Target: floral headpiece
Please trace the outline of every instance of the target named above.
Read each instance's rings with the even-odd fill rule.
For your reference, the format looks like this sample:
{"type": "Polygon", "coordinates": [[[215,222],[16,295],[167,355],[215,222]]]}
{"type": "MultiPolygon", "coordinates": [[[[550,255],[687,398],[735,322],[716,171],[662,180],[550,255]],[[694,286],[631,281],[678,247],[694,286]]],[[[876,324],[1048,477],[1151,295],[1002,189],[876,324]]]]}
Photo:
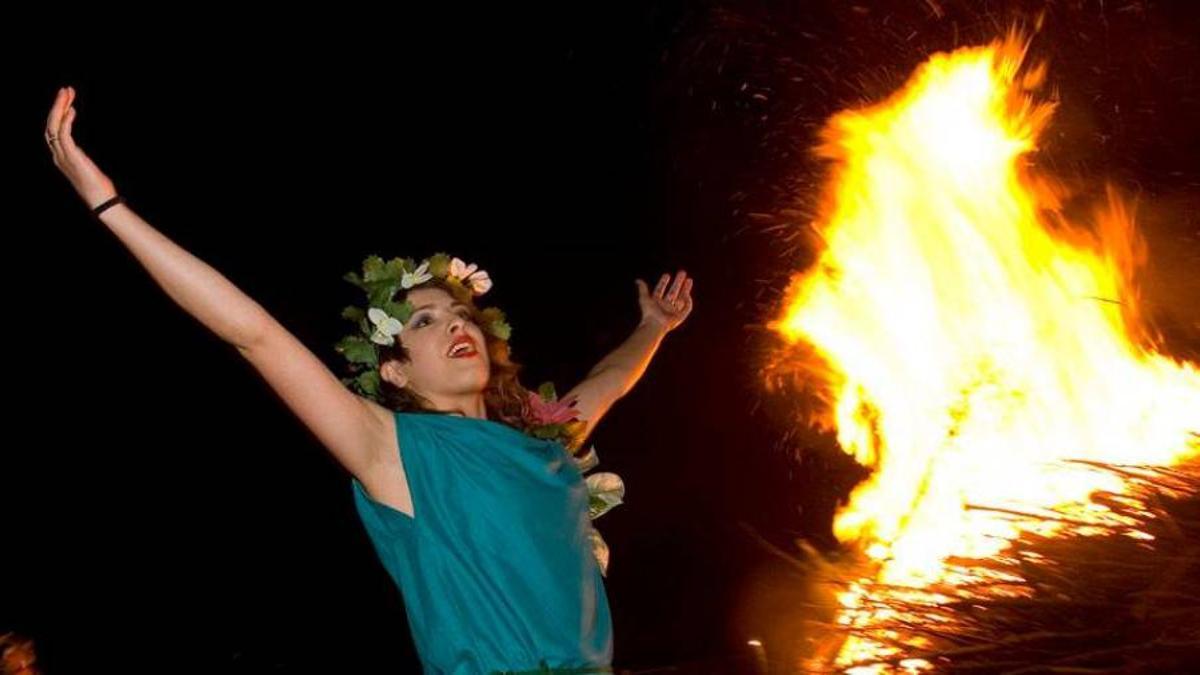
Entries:
{"type": "MultiPolygon", "coordinates": [[[[357,393],[383,404],[379,367],[383,349],[393,345],[415,309],[409,301],[396,302],[396,295],[438,278],[462,300],[485,294],[493,286],[487,271],[444,253],[438,253],[418,263],[410,258],[397,258],[387,261],[378,256],[370,256],[362,263],[362,273],[351,272],[342,277],[367,293],[367,307],[347,306],[341,315],[356,324],[358,332],[341,339],[334,348],[347,359],[351,376],[340,380],[357,393]]],[[[525,407],[525,433],[540,439],[557,441],[569,451],[582,475],[596,467],[599,461],[593,446],[582,456],[576,456],[585,422],[579,420],[573,401],[559,401],[551,383],[543,383],[536,392],[530,392],[525,407]]],[[[624,496],[624,485],[619,475],[601,472],[586,476],[589,493],[589,516],[594,519],[621,503],[624,496]]],[[[509,341],[512,330],[501,309],[491,307],[480,310],[480,327],[499,340],[509,341]]],[[[594,554],[602,573],[606,573],[609,557],[608,547],[594,527],[590,533],[594,554]]]]}
{"type": "MultiPolygon", "coordinates": [[[[380,256],[370,256],[363,261],[361,277],[356,271],[346,274],[343,278],[367,293],[367,309],[351,305],[343,310],[342,316],[358,325],[359,333],[343,337],[334,348],[348,360],[352,377],[343,378],[342,382],[360,394],[378,402],[383,402],[379,369],[382,347],[392,346],[415,309],[409,301],[396,302],[395,295],[436,279],[444,281],[461,300],[486,293],[493,285],[487,272],[443,253],[438,253],[418,263],[410,258],[395,258],[385,262],[380,256]]],[[[512,333],[502,311],[496,308],[488,308],[481,311],[481,329],[506,342],[512,333]]]]}

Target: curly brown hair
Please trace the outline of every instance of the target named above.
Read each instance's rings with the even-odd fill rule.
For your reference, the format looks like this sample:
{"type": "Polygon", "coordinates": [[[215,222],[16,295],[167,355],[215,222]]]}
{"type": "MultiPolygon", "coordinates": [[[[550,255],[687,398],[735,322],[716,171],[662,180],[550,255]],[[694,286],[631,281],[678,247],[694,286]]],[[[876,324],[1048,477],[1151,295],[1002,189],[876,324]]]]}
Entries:
{"type": "MultiPolygon", "coordinates": [[[[490,365],[489,379],[483,394],[488,418],[504,423],[522,431],[526,429],[525,417],[529,392],[517,379],[522,366],[512,360],[508,343],[483,330],[490,365]]],[[[410,389],[398,387],[383,379],[380,385],[384,404],[395,411],[404,412],[436,412],[425,398],[410,389]]],[[[411,290],[434,288],[443,290],[456,300],[469,308],[471,319],[478,325],[484,325],[480,310],[473,301],[470,291],[461,285],[448,283],[437,277],[411,290]]],[[[380,348],[380,368],[390,360],[410,361],[407,351],[398,339],[391,347],[380,348]]]]}

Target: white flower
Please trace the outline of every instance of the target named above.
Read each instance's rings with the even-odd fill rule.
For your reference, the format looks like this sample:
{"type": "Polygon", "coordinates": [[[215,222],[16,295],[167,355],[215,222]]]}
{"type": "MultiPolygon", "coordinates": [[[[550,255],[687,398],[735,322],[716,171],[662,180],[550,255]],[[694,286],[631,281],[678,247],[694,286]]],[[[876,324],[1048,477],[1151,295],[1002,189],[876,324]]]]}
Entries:
{"type": "Polygon", "coordinates": [[[414,272],[406,272],[402,274],[401,285],[402,289],[408,289],[432,279],[432,275],[428,272],[429,262],[424,260],[414,272]]]}
{"type": "Polygon", "coordinates": [[[590,527],[589,536],[592,546],[593,555],[600,569],[601,575],[605,577],[610,558],[610,553],[609,548],[604,540],[599,533],[594,527],[590,527]]]}
{"type": "Polygon", "coordinates": [[[574,457],[577,467],[581,474],[586,472],[598,465],[599,461],[594,444],[583,457],[574,457]]]}
{"type": "MultiPolygon", "coordinates": [[[[589,537],[592,547],[592,552],[602,576],[606,576],[610,558],[609,547],[591,522],[617,505],[621,504],[625,493],[625,488],[622,480],[617,474],[604,472],[587,476],[586,481],[589,494],[589,537]]],[[[582,473],[595,467],[600,461],[593,445],[584,456],[573,458],[582,473]]]]}
{"type": "Polygon", "coordinates": [[[590,497],[589,514],[592,519],[597,518],[621,503],[625,494],[625,488],[622,480],[616,473],[602,472],[587,476],[586,481],[590,497]]]}
{"type": "Polygon", "coordinates": [[[398,335],[403,329],[403,325],[398,319],[391,317],[381,309],[372,307],[368,311],[368,316],[370,320],[375,326],[375,332],[370,336],[371,341],[377,344],[388,346],[393,345],[395,341],[394,336],[398,335]]]}
{"type": "Polygon", "coordinates": [[[458,279],[471,288],[474,295],[481,295],[487,292],[493,285],[487,272],[478,268],[474,263],[469,265],[455,256],[451,261],[449,271],[449,276],[458,279]]]}

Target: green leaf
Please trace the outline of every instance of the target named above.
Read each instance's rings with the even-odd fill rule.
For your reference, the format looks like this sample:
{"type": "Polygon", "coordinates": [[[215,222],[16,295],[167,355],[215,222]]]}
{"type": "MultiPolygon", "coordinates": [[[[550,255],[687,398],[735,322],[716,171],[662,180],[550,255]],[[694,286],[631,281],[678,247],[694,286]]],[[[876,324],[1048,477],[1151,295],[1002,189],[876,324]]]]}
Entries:
{"type": "Polygon", "coordinates": [[[379,397],[381,393],[380,376],[378,370],[370,370],[361,374],[356,378],[356,382],[361,391],[372,397],[379,397]]]}
{"type": "Polygon", "coordinates": [[[341,316],[343,318],[357,323],[362,321],[366,316],[366,312],[362,308],[355,306],[348,306],[343,309],[341,316]]]}
{"type": "Polygon", "coordinates": [[[560,424],[551,424],[534,427],[529,431],[535,438],[550,440],[557,439],[563,432],[563,426],[560,424]]]}
{"type": "Polygon", "coordinates": [[[399,279],[407,272],[411,272],[416,268],[411,265],[411,259],[407,258],[394,258],[387,263],[387,272],[390,278],[399,279]]]}
{"type": "Polygon", "coordinates": [[[402,303],[392,301],[383,304],[380,308],[390,316],[395,318],[405,325],[411,317],[413,310],[412,304],[406,301],[402,303]]]}
{"type": "Polygon", "coordinates": [[[489,326],[489,332],[496,337],[502,340],[508,341],[511,337],[511,326],[506,322],[502,320],[492,322],[489,326]]]}
{"type": "Polygon", "coordinates": [[[368,283],[381,280],[387,276],[387,271],[386,266],[382,258],[376,255],[372,255],[365,259],[363,265],[363,280],[368,283]]]}
{"type": "Polygon", "coordinates": [[[335,346],[336,350],[352,363],[360,363],[370,365],[374,367],[378,367],[378,355],[374,344],[362,336],[346,336],[335,346]]]}
{"type": "Polygon", "coordinates": [[[593,495],[589,497],[589,514],[593,519],[609,508],[608,503],[603,499],[597,496],[593,495]]]}
{"type": "Polygon", "coordinates": [[[389,302],[391,302],[396,293],[400,288],[400,283],[398,279],[382,279],[367,283],[367,289],[370,306],[380,307],[389,302]]]}
{"type": "Polygon", "coordinates": [[[481,310],[481,321],[485,324],[490,324],[499,321],[504,321],[506,317],[502,310],[496,307],[488,307],[481,310]]]}
{"type": "Polygon", "coordinates": [[[430,265],[428,270],[434,277],[443,278],[448,276],[451,259],[446,253],[438,252],[429,258],[430,265]]]}
{"type": "Polygon", "coordinates": [[[406,257],[401,259],[397,259],[393,262],[397,262],[400,269],[404,272],[412,273],[418,268],[418,264],[412,257],[406,257]]]}
{"type": "Polygon", "coordinates": [[[541,384],[538,388],[538,393],[544,401],[551,402],[557,401],[557,396],[553,382],[548,381],[541,384]]]}
{"type": "Polygon", "coordinates": [[[343,279],[353,284],[361,289],[366,290],[365,284],[359,275],[355,272],[349,272],[343,276],[343,279]]]}

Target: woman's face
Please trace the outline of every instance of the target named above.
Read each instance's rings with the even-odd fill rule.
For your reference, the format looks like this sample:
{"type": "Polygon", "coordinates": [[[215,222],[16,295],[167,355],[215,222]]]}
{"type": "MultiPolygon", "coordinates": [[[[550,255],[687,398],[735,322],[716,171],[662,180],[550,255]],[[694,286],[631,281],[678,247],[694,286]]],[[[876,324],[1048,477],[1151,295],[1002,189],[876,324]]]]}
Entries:
{"type": "Polygon", "coordinates": [[[481,328],[472,321],[470,308],[458,302],[447,292],[437,287],[411,290],[406,297],[415,309],[398,337],[409,357],[408,362],[397,364],[407,381],[404,385],[429,399],[481,393],[489,382],[490,366],[486,342],[481,328]]]}

